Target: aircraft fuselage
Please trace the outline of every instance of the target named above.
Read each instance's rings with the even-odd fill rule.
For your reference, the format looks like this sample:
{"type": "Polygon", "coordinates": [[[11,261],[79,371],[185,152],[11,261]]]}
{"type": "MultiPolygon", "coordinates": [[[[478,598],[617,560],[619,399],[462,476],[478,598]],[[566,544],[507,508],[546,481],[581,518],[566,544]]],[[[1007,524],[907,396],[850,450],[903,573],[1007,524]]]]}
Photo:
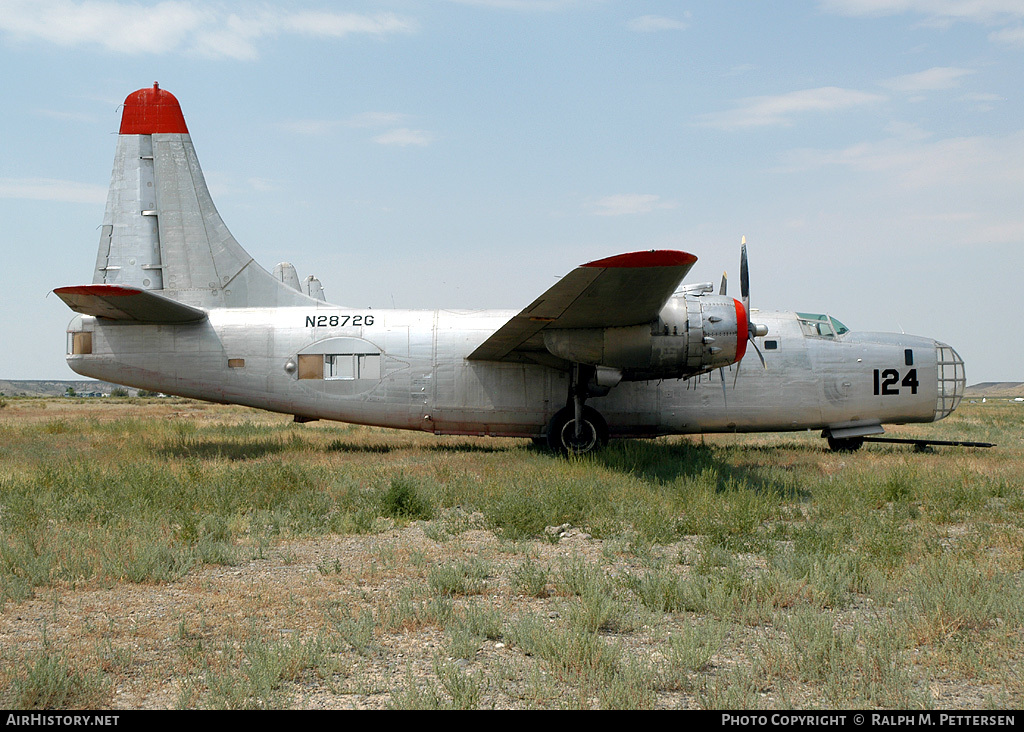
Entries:
{"type": "MultiPolygon", "coordinates": [[[[350,309],[328,307],[212,308],[206,321],[182,325],[124,324],[90,316],[76,316],[69,328],[69,365],[82,375],[155,391],[218,402],[238,403],[309,419],[325,419],[439,433],[539,437],[554,414],[566,405],[569,373],[540,364],[466,360],[467,355],[515,313],[511,311],[437,311],[350,309]],[[91,332],[89,353],[75,352],[75,333],[91,332]]],[[[605,396],[590,400],[606,419],[611,436],[647,436],[676,433],[841,429],[880,423],[931,422],[951,411],[955,387],[940,365],[953,351],[929,338],[898,334],[850,332],[827,336],[809,335],[796,313],[759,311],[758,320],[768,326],[769,335],[755,339],[766,366],[749,357],[728,368],[684,379],[621,382],[605,396]]]]}

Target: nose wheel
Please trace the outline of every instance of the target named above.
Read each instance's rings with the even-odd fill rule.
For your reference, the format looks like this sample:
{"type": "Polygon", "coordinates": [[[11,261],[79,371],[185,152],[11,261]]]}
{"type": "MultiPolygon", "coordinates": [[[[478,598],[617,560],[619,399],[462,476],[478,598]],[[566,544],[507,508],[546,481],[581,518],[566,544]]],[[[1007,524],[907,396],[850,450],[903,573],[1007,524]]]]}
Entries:
{"type": "Polygon", "coordinates": [[[828,445],[831,450],[835,452],[854,452],[861,448],[864,442],[864,437],[841,438],[835,438],[830,435],[827,438],[828,445]]]}

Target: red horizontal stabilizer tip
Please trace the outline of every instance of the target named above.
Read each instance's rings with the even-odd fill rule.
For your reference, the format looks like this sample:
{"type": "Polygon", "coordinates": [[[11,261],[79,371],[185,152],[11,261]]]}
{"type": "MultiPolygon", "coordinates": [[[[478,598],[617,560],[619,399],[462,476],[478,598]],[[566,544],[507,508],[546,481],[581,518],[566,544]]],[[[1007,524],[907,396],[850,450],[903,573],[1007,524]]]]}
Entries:
{"type": "Polygon", "coordinates": [[[645,251],[622,254],[591,262],[581,266],[592,267],[617,267],[628,268],[678,266],[691,265],[697,261],[697,257],[686,252],[671,250],[650,250],[645,251]]]}
{"type": "Polygon", "coordinates": [[[172,94],[159,88],[158,84],[154,83],[153,87],[141,89],[131,94],[125,99],[119,134],[139,134],[172,133],[189,134],[178,100],[172,94]]]}
{"type": "Polygon", "coordinates": [[[136,295],[141,291],[137,288],[112,285],[82,285],[57,288],[53,291],[59,295],[82,295],[112,297],[136,295]]]}
{"type": "Polygon", "coordinates": [[[130,286],[94,284],[57,288],[54,292],[75,312],[106,319],[131,323],[180,325],[196,323],[205,320],[207,316],[204,310],[187,305],[154,292],[130,286]]]}

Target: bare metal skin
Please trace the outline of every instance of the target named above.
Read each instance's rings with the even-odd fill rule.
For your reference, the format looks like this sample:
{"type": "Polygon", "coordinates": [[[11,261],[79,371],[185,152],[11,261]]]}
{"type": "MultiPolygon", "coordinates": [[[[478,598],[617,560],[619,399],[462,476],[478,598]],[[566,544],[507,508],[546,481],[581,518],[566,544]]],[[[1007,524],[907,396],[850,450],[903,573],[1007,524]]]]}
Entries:
{"type": "Polygon", "coordinates": [[[292,267],[282,262],[272,275],[260,267],[233,238],[215,209],[176,99],[156,86],[131,94],[126,102],[92,284],[55,290],[78,314],[68,327],[68,364],[79,374],[138,388],[292,414],[300,421],[323,419],[437,433],[531,437],[558,451],[587,452],[613,437],[714,432],[821,430],[835,448],[856,448],[863,436],[883,433],[883,424],[935,421],[948,415],[960,403],[965,383],[963,363],[952,348],[929,338],[887,333],[856,333],[826,315],[750,310],[745,249],[741,263],[741,301],[714,292],[710,285],[678,287],[697,258],[680,251],[626,253],[579,266],[519,313],[351,309],[326,302],[318,280],[299,281],[292,267]]]}

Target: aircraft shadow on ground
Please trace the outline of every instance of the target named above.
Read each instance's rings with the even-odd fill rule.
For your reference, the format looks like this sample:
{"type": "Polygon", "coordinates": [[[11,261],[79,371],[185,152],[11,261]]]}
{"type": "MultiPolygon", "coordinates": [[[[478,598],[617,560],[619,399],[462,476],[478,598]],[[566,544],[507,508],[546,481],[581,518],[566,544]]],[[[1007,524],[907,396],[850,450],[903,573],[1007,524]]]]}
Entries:
{"type": "MultiPolygon", "coordinates": [[[[718,491],[722,491],[739,486],[748,486],[754,490],[792,490],[782,477],[773,477],[767,467],[735,465],[731,462],[723,449],[712,445],[702,445],[685,442],[669,442],[623,439],[610,442],[608,447],[592,455],[567,458],[571,460],[591,461],[604,468],[650,481],[667,483],[683,477],[709,472],[715,476],[718,491]]],[[[423,444],[402,442],[397,444],[349,442],[339,439],[332,442],[326,448],[329,452],[352,453],[385,453],[419,450],[442,455],[459,453],[490,454],[507,454],[519,451],[558,461],[567,460],[564,456],[555,455],[545,447],[524,441],[509,445],[494,445],[471,442],[423,444]]],[[[737,448],[744,452],[756,454],[761,448],[751,446],[737,448]]],[[[805,450],[806,446],[796,445],[781,448],[805,450]]]]}
{"type": "Polygon", "coordinates": [[[406,450],[423,450],[428,452],[441,453],[500,453],[507,452],[515,448],[502,446],[484,445],[469,443],[439,444],[424,444],[408,443],[388,444],[384,443],[368,444],[356,442],[346,442],[339,439],[331,442],[325,449],[329,452],[352,453],[378,453],[383,454],[406,450]]]}
{"type": "Polygon", "coordinates": [[[326,452],[353,453],[371,453],[384,454],[392,452],[411,448],[411,444],[400,444],[394,445],[382,443],[376,443],[346,442],[337,438],[327,445],[326,452]]]}
{"type": "MultiPolygon", "coordinates": [[[[589,461],[606,469],[654,482],[669,483],[680,478],[708,473],[713,476],[719,491],[747,485],[754,490],[792,490],[783,476],[774,476],[768,467],[737,465],[729,459],[727,452],[718,446],[679,442],[622,439],[610,442],[608,447],[592,455],[567,458],[571,460],[589,461]]],[[[494,445],[470,442],[424,444],[411,442],[390,444],[385,442],[370,443],[337,439],[326,445],[325,451],[349,454],[382,454],[418,450],[436,454],[505,454],[519,451],[555,460],[566,460],[544,448],[525,442],[508,445],[494,445]]],[[[286,452],[293,448],[288,442],[275,439],[238,440],[218,439],[176,440],[157,449],[158,454],[173,458],[249,460],[286,452]]],[[[766,448],[741,446],[735,449],[753,455],[766,448]]],[[[788,449],[807,449],[804,445],[772,446],[773,452],[788,449]]]]}
{"type": "Polygon", "coordinates": [[[794,493],[794,489],[787,476],[762,465],[736,465],[727,455],[737,449],[746,454],[755,453],[763,448],[741,446],[727,450],[714,445],[695,444],[688,442],[669,442],[629,439],[612,441],[607,448],[587,458],[609,469],[653,482],[669,483],[681,478],[706,474],[714,476],[717,491],[733,490],[738,486],[746,486],[755,491],[794,493]]]}
{"type": "Polygon", "coordinates": [[[283,452],[290,449],[290,444],[276,440],[251,440],[247,441],[207,439],[172,442],[157,449],[158,453],[166,457],[204,459],[224,458],[230,460],[249,460],[283,452]]]}

